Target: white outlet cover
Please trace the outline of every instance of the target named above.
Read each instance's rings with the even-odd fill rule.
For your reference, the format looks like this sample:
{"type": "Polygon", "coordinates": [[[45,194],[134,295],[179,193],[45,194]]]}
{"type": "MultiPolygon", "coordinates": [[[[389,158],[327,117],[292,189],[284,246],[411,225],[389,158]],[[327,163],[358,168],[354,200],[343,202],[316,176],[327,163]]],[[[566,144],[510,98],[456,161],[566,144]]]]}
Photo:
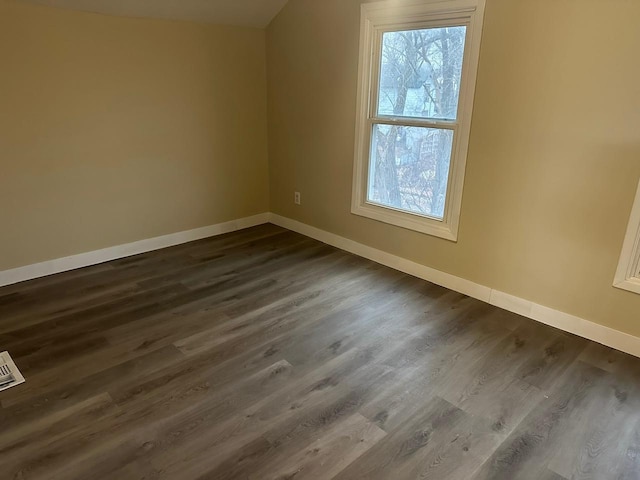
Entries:
{"type": "Polygon", "coordinates": [[[4,352],[0,353],[0,392],[21,384],[25,382],[25,379],[18,369],[8,352],[4,352]]]}

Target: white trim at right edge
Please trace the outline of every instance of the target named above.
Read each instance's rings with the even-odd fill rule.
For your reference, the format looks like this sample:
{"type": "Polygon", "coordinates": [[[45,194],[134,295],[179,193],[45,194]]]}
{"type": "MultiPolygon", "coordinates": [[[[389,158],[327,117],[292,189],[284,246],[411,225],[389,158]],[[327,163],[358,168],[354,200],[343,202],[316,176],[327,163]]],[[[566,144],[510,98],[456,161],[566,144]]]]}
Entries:
{"type": "Polygon", "coordinates": [[[315,239],[335,247],[444,287],[520,315],[635,356],[640,358],[640,338],[598,324],[494,289],[467,280],[417,263],[291,219],[271,213],[269,222],[315,239]]]}
{"type": "Polygon", "coordinates": [[[640,294],[640,185],[639,185],[631,215],[626,235],[620,260],[614,282],[614,287],[640,294]]]}

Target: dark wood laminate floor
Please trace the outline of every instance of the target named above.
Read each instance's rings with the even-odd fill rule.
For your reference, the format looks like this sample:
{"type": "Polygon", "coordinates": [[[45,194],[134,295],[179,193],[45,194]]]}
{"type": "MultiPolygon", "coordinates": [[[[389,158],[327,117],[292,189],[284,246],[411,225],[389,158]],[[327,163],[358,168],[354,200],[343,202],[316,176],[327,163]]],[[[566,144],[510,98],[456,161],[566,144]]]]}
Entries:
{"type": "Polygon", "coordinates": [[[640,479],[640,360],[520,317],[343,252],[270,224],[244,231],[0,289],[0,349],[8,349],[27,378],[27,383],[0,394],[0,479],[393,479],[557,479],[640,479]]]}

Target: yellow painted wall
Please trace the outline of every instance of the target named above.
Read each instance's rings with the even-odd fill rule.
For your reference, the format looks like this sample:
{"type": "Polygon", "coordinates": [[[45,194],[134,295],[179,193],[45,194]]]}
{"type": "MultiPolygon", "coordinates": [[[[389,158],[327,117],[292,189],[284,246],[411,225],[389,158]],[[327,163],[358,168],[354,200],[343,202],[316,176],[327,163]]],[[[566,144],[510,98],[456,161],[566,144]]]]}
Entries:
{"type": "Polygon", "coordinates": [[[153,20],[117,18],[0,1],[0,270],[208,225],[268,211],[265,36],[264,30],[153,20]]]}
{"type": "Polygon", "coordinates": [[[611,287],[640,173],[640,27],[640,3],[636,0],[488,0],[458,244],[351,215],[350,208],[354,146],[360,0],[291,0],[267,30],[271,211],[467,279],[640,337],[640,296],[611,287]],[[294,189],[302,192],[303,206],[293,205],[294,189]]]}

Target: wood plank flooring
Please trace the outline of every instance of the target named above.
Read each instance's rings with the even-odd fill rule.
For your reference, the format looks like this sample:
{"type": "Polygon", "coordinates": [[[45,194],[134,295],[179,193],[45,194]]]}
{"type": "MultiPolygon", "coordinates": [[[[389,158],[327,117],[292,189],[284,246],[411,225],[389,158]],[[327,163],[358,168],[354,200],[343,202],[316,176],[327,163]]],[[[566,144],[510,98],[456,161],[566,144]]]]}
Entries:
{"type": "Polygon", "coordinates": [[[354,256],[272,225],[263,226],[0,289],[0,349],[9,351],[27,379],[26,384],[0,393],[0,479],[249,479],[253,480],[466,479],[640,479],[640,360],[595,344],[354,256]]]}

